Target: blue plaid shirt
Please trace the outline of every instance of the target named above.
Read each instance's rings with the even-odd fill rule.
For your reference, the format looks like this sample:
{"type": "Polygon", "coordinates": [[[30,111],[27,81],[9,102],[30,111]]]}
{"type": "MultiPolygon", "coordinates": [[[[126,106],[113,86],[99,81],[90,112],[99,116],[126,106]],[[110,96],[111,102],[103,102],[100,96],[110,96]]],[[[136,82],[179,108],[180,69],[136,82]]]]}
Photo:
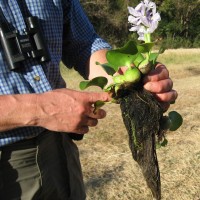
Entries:
{"type": "MultiPolygon", "coordinates": [[[[30,59],[24,62],[24,70],[20,73],[9,70],[2,48],[0,44],[0,95],[11,94],[38,93],[42,93],[53,89],[65,87],[65,83],[61,77],[59,67],[59,63],[62,59],[62,55],[67,66],[74,67],[84,76],[85,74],[85,63],[89,56],[94,52],[101,49],[110,48],[108,44],[96,34],[93,28],[80,5],[79,0],[9,0],[11,1],[1,0],[0,5],[6,19],[13,26],[22,34],[25,28],[25,24],[23,14],[26,16],[29,12],[33,16],[37,16],[40,21],[44,38],[50,52],[51,61],[43,64],[40,64],[35,61],[30,59]],[[63,27],[66,27],[67,32],[63,35],[63,27]],[[26,2],[26,6],[24,6],[24,2],[26,2]]],[[[44,131],[44,129],[39,127],[24,127],[0,133],[0,146],[2,146],[26,139],[34,137],[44,131]]]]}

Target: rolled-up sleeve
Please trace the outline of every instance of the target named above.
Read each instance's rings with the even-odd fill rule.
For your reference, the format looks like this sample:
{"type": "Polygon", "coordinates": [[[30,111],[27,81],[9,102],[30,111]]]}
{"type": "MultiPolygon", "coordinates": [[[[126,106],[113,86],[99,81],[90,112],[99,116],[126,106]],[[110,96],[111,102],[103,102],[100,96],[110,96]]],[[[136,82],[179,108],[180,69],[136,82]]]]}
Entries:
{"type": "Polygon", "coordinates": [[[110,49],[111,47],[106,41],[98,36],[88,18],[85,14],[83,9],[80,4],[79,0],[70,0],[64,7],[63,12],[64,20],[63,43],[63,49],[62,60],[67,67],[73,67],[84,77],[86,77],[86,63],[92,53],[102,49],[110,49]]]}

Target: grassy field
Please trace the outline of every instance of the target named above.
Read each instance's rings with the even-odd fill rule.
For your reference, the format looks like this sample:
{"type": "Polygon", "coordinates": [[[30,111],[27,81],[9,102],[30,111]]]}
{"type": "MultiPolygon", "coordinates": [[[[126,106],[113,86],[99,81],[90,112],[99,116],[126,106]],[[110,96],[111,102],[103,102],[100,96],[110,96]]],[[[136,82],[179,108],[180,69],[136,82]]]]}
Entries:
{"type": "MultiPolygon", "coordinates": [[[[179,96],[175,104],[171,106],[169,110],[175,110],[182,114],[184,121],[182,127],[175,132],[169,132],[167,138],[169,142],[166,148],[162,148],[157,150],[158,157],[161,175],[162,191],[162,200],[200,200],[200,49],[180,49],[178,50],[168,50],[161,56],[159,60],[167,65],[170,71],[170,75],[174,82],[174,89],[178,90],[179,96]]],[[[100,121],[97,127],[91,129],[90,133],[86,135],[83,141],[77,143],[79,148],[88,200],[152,200],[151,193],[147,187],[139,167],[132,158],[128,145],[128,139],[126,131],[122,121],[120,110],[118,105],[109,105],[105,107],[107,114],[107,118],[100,121]]],[[[69,83],[68,87],[78,89],[78,85],[81,79],[76,72],[67,70],[61,66],[61,70],[64,75],[65,80],[69,83]]]]}

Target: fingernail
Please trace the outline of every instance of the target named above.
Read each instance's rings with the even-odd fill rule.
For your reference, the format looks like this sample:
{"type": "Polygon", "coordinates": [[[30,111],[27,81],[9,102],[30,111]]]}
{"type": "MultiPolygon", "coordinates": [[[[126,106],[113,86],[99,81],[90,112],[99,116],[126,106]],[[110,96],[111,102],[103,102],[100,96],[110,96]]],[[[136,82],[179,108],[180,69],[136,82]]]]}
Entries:
{"type": "Polygon", "coordinates": [[[149,91],[151,91],[151,83],[150,82],[146,82],[148,83],[144,84],[144,88],[149,91]]]}

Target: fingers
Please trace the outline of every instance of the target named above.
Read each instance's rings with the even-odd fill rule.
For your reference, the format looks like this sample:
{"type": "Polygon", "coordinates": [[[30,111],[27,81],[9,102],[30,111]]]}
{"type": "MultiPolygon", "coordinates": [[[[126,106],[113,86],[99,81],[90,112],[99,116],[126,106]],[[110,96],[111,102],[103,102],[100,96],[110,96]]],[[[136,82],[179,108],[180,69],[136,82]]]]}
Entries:
{"type": "Polygon", "coordinates": [[[94,127],[98,124],[98,120],[93,118],[89,118],[89,116],[86,120],[85,118],[84,126],[90,127],[94,127]]]}
{"type": "Polygon", "coordinates": [[[105,110],[101,109],[99,109],[94,112],[94,108],[95,109],[93,106],[96,101],[108,101],[112,98],[108,95],[108,93],[101,92],[103,93],[94,93],[91,92],[87,93],[82,93],[82,95],[85,95],[85,103],[83,108],[84,108],[81,113],[81,119],[75,131],[79,134],[84,134],[89,132],[89,127],[95,127],[98,123],[98,119],[103,119],[106,115],[106,114],[105,110]]]}
{"type": "Polygon", "coordinates": [[[171,90],[172,90],[173,84],[172,80],[169,78],[167,79],[166,79],[158,81],[153,81],[147,82],[144,84],[144,88],[149,91],[153,93],[162,93],[167,92],[171,90]]]}
{"type": "Polygon", "coordinates": [[[106,111],[102,109],[97,109],[94,113],[94,109],[92,106],[91,111],[88,115],[90,118],[100,119],[104,119],[102,118],[106,117],[106,111]]]}
{"type": "Polygon", "coordinates": [[[94,127],[98,124],[98,120],[97,119],[89,118],[88,116],[88,118],[83,121],[82,120],[82,125],[79,125],[77,129],[74,131],[79,134],[84,134],[89,132],[89,127],[94,127]]]}
{"type": "Polygon", "coordinates": [[[161,108],[162,106],[162,111],[165,112],[169,109],[170,105],[170,103],[166,102],[160,102],[161,108]]]}
{"type": "Polygon", "coordinates": [[[176,91],[172,89],[173,87],[173,82],[169,77],[169,73],[166,67],[163,65],[159,63],[160,64],[157,64],[155,69],[150,72],[149,74],[144,77],[144,88],[154,94],[154,95],[158,101],[162,102],[162,104],[164,112],[167,108],[168,110],[169,104],[170,102],[175,101],[178,95],[176,91]]]}
{"type": "Polygon", "coordinates": [[[155,93],[154,95],[158,101],[163,102],[172,102],[176,100],[178,95],[176,91],[175,90],[171,90],[171,91],[163,93],[155,93]]]}
{"type": "Polygon", "coordinates": [[[89,127],[87,126],[82,126],[73,131],[74,133],[81,134],[85,134],[89,132],[89,127]]]}
{"type": "Polygon", "coordinates": [[[102,109],[99,109],[94,112],[94,108],[89,109],[91,110],[90,113],[88,113],[82,121],[82,125],[83,124],[87,126],[93,127],[97,125],[98,123],[98,119],[102,119],[106,116],[106,112],[102,109]]]}
{"type": "Polygon", "coordinates": [[[98,109],[94,114],[93,110],[94,112],[94,108],[92,107],[91,106],[90,112],[87,114],[85,114],[80,123],[74,132],[75,132],[79,134],[85,134],[89,132],[89,127],[93,127],[97,126],[98,122],[98,119],[101,119],[105,117],[106,116],[106,112],[102,109],[98,109]]]}
{"type": "Polygon", "coordinates": [[[81,124],[79,124],[79,125],[73,132],[77,133],[78,134],[85,134],[89,132],[89,127],[94,127],[98,124],[98,120],[93,118],[88,118],[90,117],[86,118],[84,121],[83,119],[81,124]]]}
{"type": "Polygon", "coordinates": [[[160,64],[157,64],[155,69],[150,72],[149,74],[144,77],[144,83],[151,82],[151,81],[154,82],[166,79],[170,78],[169,77],[169,72],[165,66],[159,63],[160,64]]]}
{"type": "Polygon", "coordinates": [[[112,99],[110,95],[106,92],[96,93],[94,92],[93,94],[92,92],[88,94],[89,99],[89,103],[93,104],[98,101],[102,101],[107,102],[111,100],[112,99]]]}

